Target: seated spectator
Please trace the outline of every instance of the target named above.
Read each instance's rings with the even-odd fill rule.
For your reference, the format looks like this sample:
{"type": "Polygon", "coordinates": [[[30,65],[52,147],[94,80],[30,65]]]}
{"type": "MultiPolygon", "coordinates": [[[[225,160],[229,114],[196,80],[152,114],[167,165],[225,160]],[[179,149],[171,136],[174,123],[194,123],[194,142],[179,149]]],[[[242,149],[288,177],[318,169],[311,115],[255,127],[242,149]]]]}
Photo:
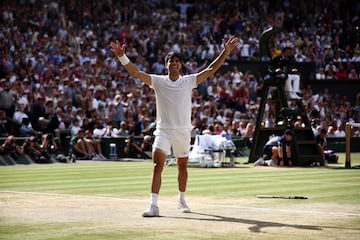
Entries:
{"type": "Polygon", "coordinates": [[[352,57],[352,61],[355,62],[360,62],[360,50],[358,49],[354,51],[354,56],[352,57]]]}
{"type": "Polygon", "coordinates": [[[0,154],[5,155],[5,154],[9,154],[10,156],[16,160],[21,155],[23,155],[23,151],[21,147],[16,144],[15,138],[13,135],[9,135],[5,141],[0,147],[0,154]]]}
{"type": "Polygon", "coordinates": [[[348,75],[348,72],[344,66],[343,63],[339,62],[338,70],[337,70],[335,75],[336,77],[336,79],[343,79],[341,80],[347,79],[348,75]]]}
{"type": "Polygon", "coordinates": [[[91,149],[89,149],[88,145],[85,138],[85,133],[83,129],[80,129],[77,134],[78,135],[73,136],[70,141],[70,146],[71,146],[73,150],[73,154],[74,154],[76,158],[85,159],[93,159],[95,156],[94,152],[90,152],[91,149]]]}
{"type": "Polygon", "coordinates": [[[95,155],[93,159],[94,160],[98,159],[99,160],[105,160],[106,158],[102,153],[101,144],[100,139],[93,137],[93,134],[91,130],[85,130],[85,140],[87,143],[88,152],[90,152],[90,154],[95,155]]]}
{"type": "Polygon", "coordinates": [[[337,128],[335,132],[334,131],[335,137],[345,137],[346,135],[346,134],[341,124],[340,124],[336,126],[338,127],[337,128]]]}
{"type": "Polygon", "coordinates": [[[114,127],[114,123],[111,121],[110,120],[107,124],[107,125],[103,133],[102,137],[106,136],[111,137],[117,136],[119,131],[118,129],[114,127]]]}
{"type": "Polygon", "coordinates": [[[33,102],[31,104],[31,111],[30,109],[31,115],[29,116],[30,122],[31,122],[34,129],[40,131],[41,131],[38,127],[39,122],[39,118],[41,117],[45,118],[46,117],[45,112],[45,98],[41,96],[38,96],[36,102],[34,99],[33,102]]]}
{"type": "Polygon", "coordinates": [[[6,127],[6,112],[2,110],[0,110],[0,137],[7,137],[9,135],[6,127]]]}
{"type": "Polygon", "coordinates": [[[72,124],[70,128],[70,132],[71,136],[73,136],[77,135],[78,132],[81,128],[79,120],[80,119],[74,118],[72,122],[72,124]]]}
{"type": "Polygon", "coordinates": [[[319,70],[320,71],[315,74],[315,79],[318,80],[324,80],[326,79],[326,75],[323,67],[320,67],[319,70]]]}
{"type": "Polygon", "coordinates": [[[94,122],[90,121],[89,118],[85,117],[82,122],[83,122],[81,126],[81,128],[83,128],[85,130],[91,130],[93,132],[95,126],[93,125],[95,125],[94,122]]]}
{"type": "Polygon", "coordinates": [[[120,128],[117,135],[120,136],[128,136],[129,134],[129,132],[127,128],[127,123],[125,121],[121,121],[120,126],[120,128]]]}
{"type": "Polygon", "coordinates": [[[333,126],[329,126],[327,132],[327,136],[330,137],[336,137],[335,134],[335,130],[333,126]]]}
{"type": "Polygon", "coordinates": [[[29,118],[23,118],[21,124],[19,131],[19,136],[22,137],[28,137],[38,134],[36,133],[38,132],[33,129],[31,124],[29,118]]]}
{"type": "Polygon", "coordinates": [[[353,66],[350,70],[349,74],[348,75],[348,79],[353,80],[359,80],[359,76],[356,71],[356,68],[354,67],[353,66]]]}
{"type": "Polygon", "coordinates": [[[330,60],[329,64],[326,65],[325,68],[326,79],[336,79],[336,76],[337,68],[332,60],[331,62],[330,60]]]}
{"type": "Polygon", "coordinates": [[[0,82],[0,109],[5,111],[7,116],[11,118],[12,118],[15,110],[15,103],[16,105],[15,98],[15,93],[12,89],[12,85],[9,79],[1,79],[0,82]]]}
{"type": "Polygon", "coordinates": [[[19,102],[18,107],[13,116],[13,120],[20,125],[22,122],[23,118],[29,118],[27,114],[25,112],[25,105],[24,103],[20,103],[19,102]]]}
{"type": "Polygon", "coordinates": [[[57,139],[61,139],[61,134],[66,133],[64,134],[68,134],[67,124],[67,120],[65,115],[62,109],[58,107],[57,106],[55,114],[52,116],[48,124],[47,125],[47,132],[55,135],[57,139]]]}
{"type": "Polygon", "coordinates": [[[100,119],[96,121],[94,130],[93,131],[93,136],[97,138],[100,138],[104,136],[105,135],[105,131],[106,129],[103,124],[103,121],[100,119]]]}

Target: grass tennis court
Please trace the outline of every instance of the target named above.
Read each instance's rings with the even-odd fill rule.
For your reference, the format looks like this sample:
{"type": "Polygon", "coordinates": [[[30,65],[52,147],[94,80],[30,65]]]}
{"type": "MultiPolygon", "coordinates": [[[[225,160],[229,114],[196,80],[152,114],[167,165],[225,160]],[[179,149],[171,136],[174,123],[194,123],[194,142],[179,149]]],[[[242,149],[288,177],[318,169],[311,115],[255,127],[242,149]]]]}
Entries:
{"type": "MultiPolygon", "coordinates": [[[[84,239],[88,240],[111,239],[334,239],[360,239],[360,168],[344,169],[345,154],[340,154],[340,164],[329,167],[299,168],[283,168],[255,167],[245,164],[239,164],[234,168],[189,168],[189,176],[187,200],[193,212],[186,214],[177,212],[177,171],[175,166],[166,166],[163,175],[163,183],[159,200],[160,218],[142,218],[141,213],[148,205],[150,177],[152,168],[151,162],[92,162],[86,161],[75,164],[20,165],[0,167],[0,239],[84,239]],[[281,199],[260,199],[255,197],[260,194],[282,196],[307,196],[307,200],[281,199]]],[[[351,154],[352,166],[360,166],[360,154],[351,154]]],[[[246,162],[245,158],[239,161],[246,162]]]]}

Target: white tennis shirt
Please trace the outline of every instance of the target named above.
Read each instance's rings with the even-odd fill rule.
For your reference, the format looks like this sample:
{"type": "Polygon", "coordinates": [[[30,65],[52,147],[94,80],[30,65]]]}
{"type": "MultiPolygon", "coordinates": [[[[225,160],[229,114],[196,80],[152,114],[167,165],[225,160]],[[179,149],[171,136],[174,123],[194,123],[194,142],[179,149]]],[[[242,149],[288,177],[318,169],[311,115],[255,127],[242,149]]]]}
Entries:
{"type": "Polygon", "coordinates": [[[152,82],[150,86],[155,92],[157,109],[156,113],[157,127],[159,129],[192,129],[191,120],[192,96],[192,89],[197,87],[195,74],[180,76],[178,80],[174,81],[170,80],[168,75],[153,75],[152,73],[151,78],[152,82]]]}

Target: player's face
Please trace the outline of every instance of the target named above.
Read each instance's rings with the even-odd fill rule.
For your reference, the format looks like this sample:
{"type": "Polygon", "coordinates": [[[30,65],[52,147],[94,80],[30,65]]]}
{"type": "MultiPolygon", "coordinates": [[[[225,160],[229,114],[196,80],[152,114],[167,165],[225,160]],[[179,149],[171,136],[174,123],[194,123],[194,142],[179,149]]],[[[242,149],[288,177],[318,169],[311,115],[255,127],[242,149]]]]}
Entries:
{"type": "Polygon", "coordinates": [[[181,62],[179,58],[175,57],[174,57],[170,59],[169,59],[167,63],[167,67],[170,72],[179,71],[180,71],[181,67],[181,62]]]}

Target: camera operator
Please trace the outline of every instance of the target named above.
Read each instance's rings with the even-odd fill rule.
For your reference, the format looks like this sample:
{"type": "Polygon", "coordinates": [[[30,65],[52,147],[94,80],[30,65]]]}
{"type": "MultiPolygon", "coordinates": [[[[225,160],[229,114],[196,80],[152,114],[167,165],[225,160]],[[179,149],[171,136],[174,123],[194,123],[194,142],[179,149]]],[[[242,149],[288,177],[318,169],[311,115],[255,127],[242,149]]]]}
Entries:
{"type": "Polygon", "coordinates": [[[31,136],[30,138],[25,141],[22,147],[23,149],[23,153],[26,154],[27,154],[31,157],[34,162],[39,163],[51,163],[51,157],[43,147],[43,146],[39,144],[37,139],[35,136],[31,136]]]}
{"type": "Polygon", "coordinates": [[[5,154],[9,154],[10,156],[16,160],[19,156],[24,154],[22,148],[16,144],[15,138],[13,135],[9,135],[5,141],[0,147],[0,154],[5,155],[5,154]]]}
{"type": "Polygon", "coordinates": [[[50,157],[54,157],[57,161],[62,162],[67,162],[66,156],[60,151],[58,145],[56,141],[56,139],[52,133],[47,133],[49,134],[44,134],[42,140],[41,147],[50,157]]]}
{"type": "Polygon", "coordinates": [[[124,148],[124,152],[126,156],[126,157],[133,158],[141,158],[143,154],[143,150],[142,149],[139,145],[135,140],[133,135],[129,135],[126,140],[125,139],[126,144],[124,148]]]}

